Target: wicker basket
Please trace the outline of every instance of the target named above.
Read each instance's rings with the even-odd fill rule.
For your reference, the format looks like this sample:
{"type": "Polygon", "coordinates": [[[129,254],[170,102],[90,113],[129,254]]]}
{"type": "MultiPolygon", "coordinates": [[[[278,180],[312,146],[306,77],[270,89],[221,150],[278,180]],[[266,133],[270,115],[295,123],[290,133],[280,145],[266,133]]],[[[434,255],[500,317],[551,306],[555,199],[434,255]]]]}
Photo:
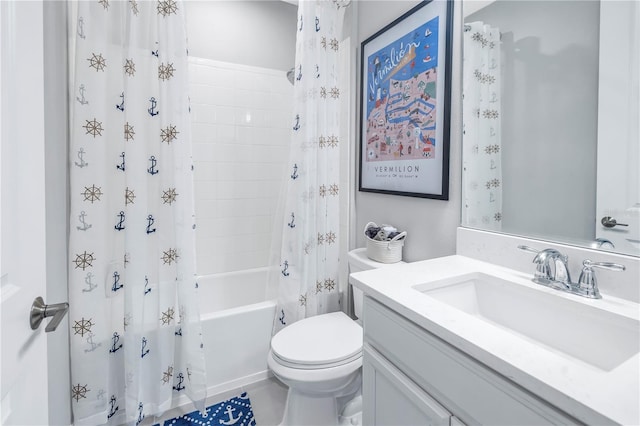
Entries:
{"type": "Polygon", "coordinates": [[[367,229],[372,226],[377,227],[376,223],[370,222],[365,226],[364,230],[366,241],[366,253],[368,258],[383,263],[395,263],[402,260],[402,250],[407,232],[403,231],[391,240],[387,241],[380,241],[369,238],[366,234],[367,229]]]}

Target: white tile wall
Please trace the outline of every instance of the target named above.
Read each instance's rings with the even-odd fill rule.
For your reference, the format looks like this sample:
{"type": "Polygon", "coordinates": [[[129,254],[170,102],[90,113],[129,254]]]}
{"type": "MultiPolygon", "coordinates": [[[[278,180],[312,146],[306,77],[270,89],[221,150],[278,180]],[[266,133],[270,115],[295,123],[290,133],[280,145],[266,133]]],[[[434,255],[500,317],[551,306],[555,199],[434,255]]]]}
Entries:
{"type": "Polygon", "coordinates": [[[195,169],[195,204],[197,220],[196,240],[197,272],[202,275],[267,266],[277,202],[288,162],[293,88],[282,71],[227,63],[191,57],[189,61],[193,148],[195,169]]]}

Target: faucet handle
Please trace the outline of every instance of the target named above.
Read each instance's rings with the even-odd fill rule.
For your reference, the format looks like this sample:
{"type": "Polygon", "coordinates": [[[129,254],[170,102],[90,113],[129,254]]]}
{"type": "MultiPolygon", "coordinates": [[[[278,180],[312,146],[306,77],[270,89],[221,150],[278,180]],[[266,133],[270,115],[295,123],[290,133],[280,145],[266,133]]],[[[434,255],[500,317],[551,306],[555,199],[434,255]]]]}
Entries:
{"type": "Polygon", "coordinates": [[[540,250],[524,245],[518,245],[517,248],[524,251],[534,253],[536,254],[540,252],[540,250]]]}
{"type": "Polygon", "coordinates": [[[594,262],[588,259],[583,261],[583,268],[578,281],[578,286],[580,291],[584,296],[592,298],[601,298],[593,268],[598,268],[616,271],[625,271],[626,267],[620,264],[609,262],[594,262]]]}

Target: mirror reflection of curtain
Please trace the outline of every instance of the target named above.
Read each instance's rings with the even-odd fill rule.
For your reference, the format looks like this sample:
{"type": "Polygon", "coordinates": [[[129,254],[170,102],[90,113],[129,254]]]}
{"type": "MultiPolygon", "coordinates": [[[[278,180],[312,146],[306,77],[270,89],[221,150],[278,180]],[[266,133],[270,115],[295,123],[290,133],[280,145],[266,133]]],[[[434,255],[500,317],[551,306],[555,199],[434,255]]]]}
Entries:
{"type": "Polygon", "coordinates": [[[463,199],[462,226],[476,226],[481,225],[484,230],[501,230],[502,212],[501,127],[501,91],[500,32],[498,28],[493,28],[480,22],[464,24],[463,85],[463,180],[462,193],[463,199]]]}

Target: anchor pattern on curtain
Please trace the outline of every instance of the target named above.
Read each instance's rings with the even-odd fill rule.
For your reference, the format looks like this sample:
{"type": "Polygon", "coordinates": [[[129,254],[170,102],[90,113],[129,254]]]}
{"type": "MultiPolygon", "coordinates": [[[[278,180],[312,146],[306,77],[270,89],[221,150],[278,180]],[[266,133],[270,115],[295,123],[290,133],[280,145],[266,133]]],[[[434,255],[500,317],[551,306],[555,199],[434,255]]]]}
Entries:
{"type": "Polygon", "coordinates": [[[472,226],[481,225],[483,229],[502,230],[502,178],[501,155],[502,146],[501,135],[501,78],[500,31],[481,22],[475,22],[464,25],[463,82],[463,183],[462,187],[463,197],[462,224],[472,226]]]}
{"type": "Polygon", "coordinates": [[[285,215],[282,225],[282,239],[277,314],[274,323],[274,333],[297,320],[323,313],[339,310],[338,274],[339,250],[339,166],[340,124],[340,96],[344,96],[339,83],[338,61],[344,9],[339,2],[324,0],[299,2],[298,13],[294,89],[294,109],[288,178],[286,188],[285,215]]]}
{"type": "Polygon", "coordinates": [[[140,423],[146,416],[158,414],[171,407],[171,399],[177,395],[187,394],[202,411],[206,394],[206,373],[198,307],[194,247],[193,173],[187,88],[187,52],[182,3],[175,1],[101,1],[79,2],[76,21],[70,152],[70,257],[69,278],[72,402],[75,424],[140,423]]]}

